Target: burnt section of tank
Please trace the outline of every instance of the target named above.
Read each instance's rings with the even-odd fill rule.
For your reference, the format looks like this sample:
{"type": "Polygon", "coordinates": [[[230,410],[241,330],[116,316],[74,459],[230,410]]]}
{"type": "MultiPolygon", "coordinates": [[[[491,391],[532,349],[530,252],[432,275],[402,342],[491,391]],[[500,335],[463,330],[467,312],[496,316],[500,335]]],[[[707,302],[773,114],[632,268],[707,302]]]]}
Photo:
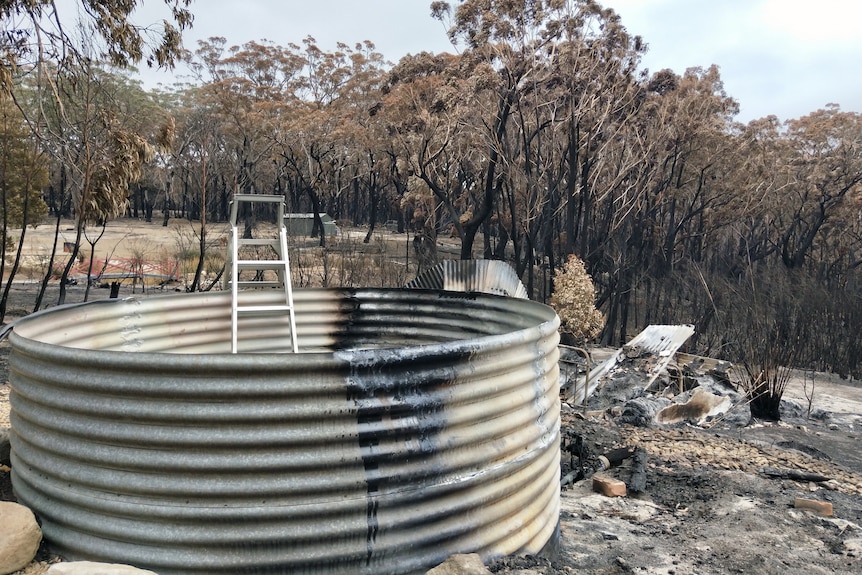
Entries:
{"type": "MultiPolygon", "coordinates": [[[[445,427],[444,408],[446,402],[445,391],[458,382],[454,370],[445,368],[447,362],[465,362],[469,355],[463,352],[453,352],[450,357],[435,357],[435,366],[416,364],[417,369],[422,375],[407,386],[391,374],[378,370],[375,363],[363,364],[344,352],[337,354],[351,366],[347,381],[347,399],[356,409],[359,432],[358,440],[367,482],[367,517],[368,525],[366,567],[370,564],[379,527],[377,516],[380,501],[404,480],[400,476],[381,473],[381,467],[405,458],[413,461],[431,456],[440,449],[438,433],[445,427]],[[381,443],[397,443],[401,448],[397,451],[381,450],[381,443]]],[[[423,478],[423,482],[434,481],[432,468],[432,477],[423,478]]]]}

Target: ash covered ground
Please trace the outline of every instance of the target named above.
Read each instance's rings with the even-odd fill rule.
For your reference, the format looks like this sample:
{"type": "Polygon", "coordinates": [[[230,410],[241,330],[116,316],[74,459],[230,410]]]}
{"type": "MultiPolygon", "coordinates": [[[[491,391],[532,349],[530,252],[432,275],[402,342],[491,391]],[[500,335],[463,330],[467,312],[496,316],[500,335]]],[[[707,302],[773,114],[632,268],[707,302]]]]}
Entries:
{"type": "MultiPolygon", "coordinates": [[[[744,573],[753,575],[859,573],[862,569],[862,456],[858,447],[862,428],[862,388],[858,382],[851,382],[826,374],[794,373],[784,397],[781,422],[752,421],[746,400],[732,380],[695,369],[689,372],[672,362],[648,391],[644,391],[654,358],[624,359],[590,398],[586,407],[563,404],[562,477],[574,476],[562,489],[560,554],[555,559],[506,558],[491,565],[492,572],[508,574],[711,574],[744,573]],[[608,497],[593,491],[593,472],[631,483],[632,457],[605,471],[598,456],[621,448],[643,448],[647,454],[645,486],[640,494],[628,490],[626,497],[608,497]],[[664,406],[686,403],[699,389],[724,398],[724,413],[665,424],[656,424],[655,415],[664,406]],[[795,507],[797,498],[832,503],[832,517],[795,507]],[[813,381],[813,399],[808,405],[813,381]]],[[[577,376],[576,360],[561,364],[571,379],[577,376]]]]}

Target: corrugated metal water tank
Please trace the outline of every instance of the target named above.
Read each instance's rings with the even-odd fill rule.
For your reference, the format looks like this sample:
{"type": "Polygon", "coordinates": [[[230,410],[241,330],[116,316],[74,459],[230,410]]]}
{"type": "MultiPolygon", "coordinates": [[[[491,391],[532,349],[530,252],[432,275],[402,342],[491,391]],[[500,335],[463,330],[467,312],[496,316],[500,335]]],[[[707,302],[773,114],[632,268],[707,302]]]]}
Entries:
{"type": "MultiPolygon", "coordinates": [[[[559,515],[559,463],[558,318],[550,308],[524,299],[426,290],[360,290],[298,290],[294,291],[300,354],[274,353],[288,350],[283,321],[270,315],[247,319],[238,329],[242,353],[230,354],[230,293],[201,293],[98,302],[51,309],[18,321],[11,334],[12,474],[16,497],[36,512],[50,546],[67,557],[137,565],[164,575],[260,573],[369,574],[422,573],[455,552],[477,552],[486,559],[507,554],[539,552],[554,535],[559,515]]],[[[260,291],[241,293],[242,298],[266,305],[280,294],[260,291]]]]}

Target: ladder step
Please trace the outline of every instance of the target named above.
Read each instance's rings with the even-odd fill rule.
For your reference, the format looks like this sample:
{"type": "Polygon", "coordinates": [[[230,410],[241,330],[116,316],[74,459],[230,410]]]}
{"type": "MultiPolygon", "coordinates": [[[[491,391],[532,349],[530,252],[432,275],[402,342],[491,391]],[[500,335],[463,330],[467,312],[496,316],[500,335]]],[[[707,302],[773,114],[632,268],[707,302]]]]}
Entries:
{"type": "Polygon", "coordinates": [[[274,203],[283,203],[285,197],[281,195],[251,194],[234,194],[233,200],[237,202],[251,202],[274,203]]]}
{"type": "Polygon", "coordinates": [[[287,260],[237,260],[236,265],[241,269],[250,269],[261,270],[282,268],[287,264],[287,260]]]}
{"type": "MultiPolygon", "coordinates": [[[[280,288],[284,289],[285,285],[280,281],[261,280],[257,281],[253,280],[241,280],[235,283],[238,288],[244,287],[259,288],[280,288]]],[[[233,284],[232,280],[230,283],[233,284]]]]}
{"type": "Polygon", "coordinates": [[[275,248],[280,248],[280,240],[276,238],[239,238],[238,241],[238,247],[247,246],[269,246],[275,248]]]}
{"type": "Polygon", "coordinates": [[[237,313],[257,313],[280,312],[288,312],[293,308],[288,305],[263,305],[259,306],[237,306],[237,313]]]}

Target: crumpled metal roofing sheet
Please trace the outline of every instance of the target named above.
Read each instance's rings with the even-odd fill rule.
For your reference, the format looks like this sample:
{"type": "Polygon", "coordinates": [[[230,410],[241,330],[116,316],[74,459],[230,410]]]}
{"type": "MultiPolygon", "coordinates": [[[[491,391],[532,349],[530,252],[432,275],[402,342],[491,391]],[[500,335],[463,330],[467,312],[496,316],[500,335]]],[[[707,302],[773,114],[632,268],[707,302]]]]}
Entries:
{"type": "MultiPolygon", "coordinates": [[[[477,552],[485,558],[515,553],[536,553],[554,536],[559,514],[559,412],[557,315],[549,308],[529,300],[417,290],[295,290],[295,302],[301,354],[264,352],[288,351],[278,331],[287,328],[272,316],[253,317],[238,330],[245,353],[230,354],[230,293],[222,292],[132,299],[55,308],[19,321],[11,334],[13,486],[20,501],[35,510],[50,546],[68,557],[132,564],[166,575],[257,573],[378,574],[422,573],[455,552],[477,552]]],[[[241,293],[248,303],[264,304],[284,294],[262,291],[241,293]]]]}
{"type": "Polygon", "coordinates": [[[651,324],[629,341],[626,345],[615,352],[606,360],[589,373],[589,380],[584,376],[577,379],[574,383],[567,386],[564,390],[567,400],[576,404],[582,404],[597,388],[602,378],[608,375],[624,355],[626,349],[638,348],[639,352],[653,355],[658,359],[650,371],[650,376],[644,389],[648,389],[666,367],[676,352],[693,334],[695,330],[693,325],[688,324],[676,325],[665,325],[651,324]]]}

